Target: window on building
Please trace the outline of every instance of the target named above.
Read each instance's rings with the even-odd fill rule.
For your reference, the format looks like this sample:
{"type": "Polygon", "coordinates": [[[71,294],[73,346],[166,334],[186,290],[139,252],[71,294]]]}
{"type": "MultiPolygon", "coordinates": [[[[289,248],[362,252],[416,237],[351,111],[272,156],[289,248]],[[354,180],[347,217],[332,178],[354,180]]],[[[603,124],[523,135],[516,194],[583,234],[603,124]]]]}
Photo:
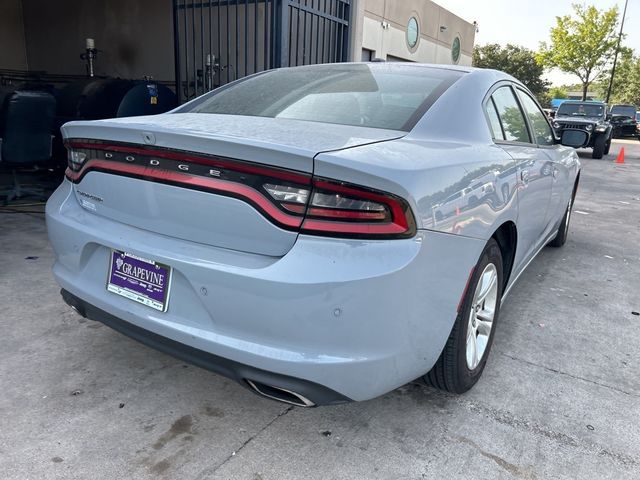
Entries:
{"type": "Polygon", "coordinates": [[[458,64],[459,60],[460,60],[461,50],[461,41],[459,36],[456,36],[453,41],[452,46],[451,53],[451,57],[454,64],[458,64]]]}
{"type": "Polygon", "coordinates": [[[414,49],[418,43],[419,37],[419,24],[416,17],[411,17],[408,22],[406,35],[407,43],[410,49],[414,49]]]}

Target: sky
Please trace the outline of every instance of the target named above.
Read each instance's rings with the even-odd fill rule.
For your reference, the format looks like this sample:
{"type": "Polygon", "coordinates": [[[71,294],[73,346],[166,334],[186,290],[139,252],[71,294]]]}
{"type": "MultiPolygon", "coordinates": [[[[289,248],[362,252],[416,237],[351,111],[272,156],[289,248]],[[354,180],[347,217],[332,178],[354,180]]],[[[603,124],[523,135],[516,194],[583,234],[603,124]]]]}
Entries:
{"type": "MultiPolygon", "coordinates": [[[[578,0],[435,0],[438,4],[470,22],[477,21],[479,30],[475,39],[475,45],[484,45],[488,43],[506,44],[510,43],[526,47],[533,50],[538,50],[540,42],[549,40],[549,31],[555,24],[555,17],[573,13],[571,3],[582,3],[578,0]]],[[[640,0],[629,0],[623,32],[627,35],[622,44],[640,51],[640,0]]],[[[545,77],[555,85],[580,83],[576,76],[557,71],[551,71],[545,77]]],[[[585,4],[596,6],[599,10],[608,9],[617,4],[621,18],[625,0],[587,0],[585,4]]]]}

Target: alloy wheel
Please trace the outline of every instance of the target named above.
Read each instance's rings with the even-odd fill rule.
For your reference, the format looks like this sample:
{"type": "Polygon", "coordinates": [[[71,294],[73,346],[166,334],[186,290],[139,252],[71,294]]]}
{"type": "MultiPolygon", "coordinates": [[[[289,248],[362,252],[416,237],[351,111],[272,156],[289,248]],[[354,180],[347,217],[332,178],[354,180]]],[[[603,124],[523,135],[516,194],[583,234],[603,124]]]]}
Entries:
{"type": "Polygon", "coordinates": [[[479,278],[474,294],[470,311],[468,325],[466,343],[466,359],[469,370],[474,370],[480,363],[487,349],[492,328],[497,304],[498,290],[498,275],[496,267],[493,263],[489,263],[485,268],[479,278]]]}

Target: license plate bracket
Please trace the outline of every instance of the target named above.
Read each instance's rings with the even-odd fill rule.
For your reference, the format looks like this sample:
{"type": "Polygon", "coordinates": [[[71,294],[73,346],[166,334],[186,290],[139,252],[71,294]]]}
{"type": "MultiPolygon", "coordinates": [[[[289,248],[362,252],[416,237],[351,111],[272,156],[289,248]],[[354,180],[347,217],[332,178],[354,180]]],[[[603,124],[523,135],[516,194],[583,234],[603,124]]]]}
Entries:
{"type": "Polygon", "coordinates": [[[117,250],[111,250],[107,287],[108,291],[159,311],[165,312],[168,306],[171,278],[171,267],[133,254],[117,250]]]}

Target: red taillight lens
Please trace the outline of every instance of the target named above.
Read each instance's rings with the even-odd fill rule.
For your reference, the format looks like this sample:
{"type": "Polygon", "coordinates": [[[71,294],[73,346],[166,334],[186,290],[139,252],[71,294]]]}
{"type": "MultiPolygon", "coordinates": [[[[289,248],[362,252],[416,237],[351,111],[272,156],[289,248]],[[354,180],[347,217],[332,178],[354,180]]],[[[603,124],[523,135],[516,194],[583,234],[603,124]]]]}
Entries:
{"type": "Polygon", "coordinates": [[[264,183],[263,187],[277,206],[290,212],[306,215],[301,229],[306,233],[321,235],[367,238],[392,238],[413,236],[415,232],[415,222],[406,201],[393,195],[326,179],[314,179],[312,191],[305,186],[294,186],[281,183],[264,183]]]}
{"type": "Polygon", "coordinates": [[[202,154],[126,144],[112,144],[88,140],[67,142],[68,162],[67,178],[77,184],[88,172],[95,171],[141,178],[238,198],[251,204],[273,223],[283,228],[311,234],[361,238],[403,238],[413,236],[416,231],[415,220],[406,201],[392,194],[327,179],[312,178],[310,174],[202,154]]]}
{"type": "Polygon", "coordinates": [[[408,205],[404,200],[394,195],[365,188],[324,179],[314,179],[312,195],[305,219],[302,225],[302,230],[308,233],[355,237],[384,238],[410,237],[414,235],[416,230],[414,218],[408,205]]]}

